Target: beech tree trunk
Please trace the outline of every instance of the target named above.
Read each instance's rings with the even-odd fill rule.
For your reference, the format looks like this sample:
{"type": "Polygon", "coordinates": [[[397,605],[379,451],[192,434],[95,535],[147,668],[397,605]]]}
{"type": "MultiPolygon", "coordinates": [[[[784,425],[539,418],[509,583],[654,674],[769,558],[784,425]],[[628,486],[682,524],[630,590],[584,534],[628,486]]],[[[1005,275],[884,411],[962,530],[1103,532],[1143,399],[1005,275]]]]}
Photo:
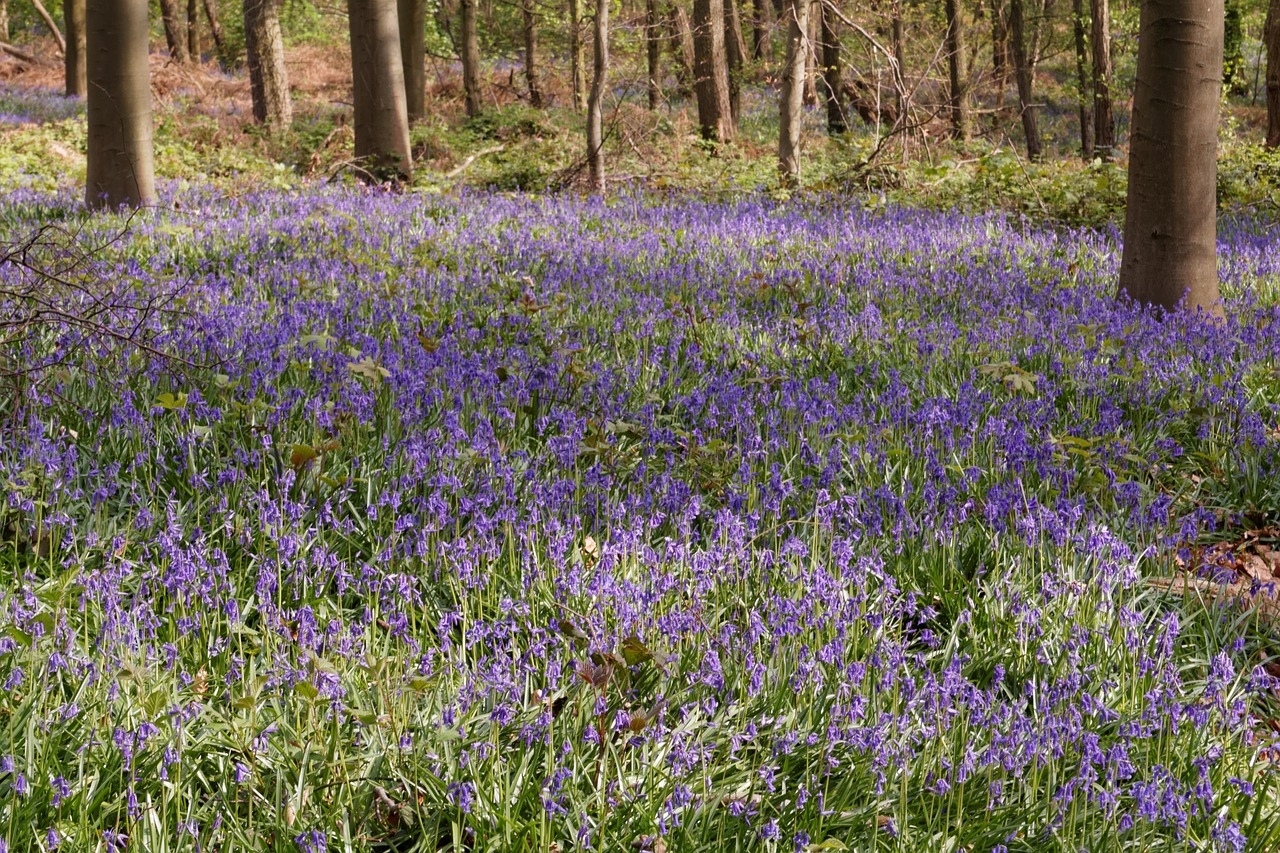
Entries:
{"type": "Polygon", "coordinates": [[[199,0],[187,0],[186,34],[188,47],[188,53],[191,60],[197,63],[202,62],[202,48],[200,38],[199,18],[200,10],[199,0]]]}
{"type": "Polygon", "coordinates": [[[525,74],[529,92],[530,103],[532,107],[540,109],[545,105],[536,62],[537,44],[537,33],[534,0],[521,0],[522,24],[523,29],[525,74]]]}
{"type": "Polygon", "coordinates": [[[581,13],[578,0],[568,0],[571,71],[574,109],[583,110],[586,106],[587,92],[585,73],[584,50],[581,25],[581,13]]]}
{"type": "Polygon", "coordinates": [[[86,0],[88,97],[87,102],[87,173],[85,203],[90,209],[135,207],[153,204],[155,199],[151,99],[148,62],[148,5],[146,0],[86,0]]]}
{"type": "Polygon", "coordinates": [[[680,83],[680,95],[686,97],[692,94],[696,78],[695,67],[695,51],[691,25],[683,7],[679,4],[679,0],[673,0],[670,15],[672,35],[672,52],[677,64],[677,76],[680,83]]]}
{"type": "Polygon", "coordinates": [[[724,35],[728,85],[732,123],[736,131],[740,117],[742,72],[747,55],[739,10],[738,0],[723,0],[724,12],[724,35]]]}
{"type": "Polygon", "coordinates": [[[85,97],[87,93],[86,34],[86,0],[63,0],[66,33],[65,68],[65,92],[68,97],[85,97]]]}
{"type": "Polygon", "coordinates": [[[1271,0],[1264,30],[1264,38],[1266,46],[1266,98],[1268,119],[1266,145],[1273,148],[1280,147],[1280,0],[1271,0]]]}
{"type": "Polygon", "coordinates": [[[479,73],[480,62],[476,15],[476,0],[460,0],[461,33],[460,56],[462,66],[466,113],[469,118],[479,114],[482,108],[479,73]]]}
{"type": "Polygon", "coordinates": [[[423,118],[425,114],[425,42],[426,0],[397,0],[397,5],[402,69],[404,76],[407,114],[410,120],[423,118]]]}
{"type": "Polygon", "coordinates": [[[781,81],[779,146],[778,159],[781,185],[788,188],[798,188],[800,176],[800,146],[805,66],[806,41],[808,32],[809,0],[786,0],[780,22],[785,23],[787,31],[785,62],[781,81]]]}
{"type": "Polygon", "coordinates": [[[248,69],[250,77],[253,115],[256,121],[278,131],[290,127],[292,120],[292,109],[277,0],[243,0],[243,15],[248,69]]]}
{"type": "Polygon", "coordinates": [[[1015,74],[1019,96],[1021,120],[1027,147],[1028,158],[1033,161],[1038,161],[1043,154],[1036,116],[1037,109],[1033,99],[1033,78],[1030,58],[1028,54],[1024,21],[1023,0],[1009,0],[1010,18],[1010,36],[1015,65],[1015,74]]]}
{"type": "Polygon", "coordinates": [[[1114,155],[1115,141],[1115,123],[1111,91],[1112,85],[1112,76],[1109,0],[1091,0],[1091,45],[1093,65],[1093,94],[1095,130],[1094,135],[1095,153],[1105,161],[1109,161],[1114,155]]]}
{"type": "Polygon", "coordinates": [[[161,15],[168,49],[172,60],[185,65],[189,59],[188,45],[177,0],[160,0],[161,15]]]}
{"type": "Polygon", "coordinates": [[[706,139],[721,142],[731,140],[734,136],[725,51],[723,0],[693,0],[693,36],[695,51],[695,90],[698,112],[698,119],[702,135],[706,139]]]}
{"type": "Polygon", "coordinates": [[[587,149],[590,178],[593,189],[602,194],[605,188],[605,167],[603,149],[603,101],[609,67],[608,40],[608,26],[609,0],[596,0],[593,30],[593,74],[587,108],[587,149]]]}
{"type": "Polygon", "coordinates": [[[815,0],[811,0],[808,18],[808,29],[805,44],[805,65],[803,103],[808,106],[815,106],[818,102],[818,95],[816,82],[818,45],[820,41],[820,3],[815,0]]]}
{"type": "Polygon", "coordinates": [[[835,27],[834,15],[819,4],[817,14],[821,15],[821,57],[820,80],[821,95],[827,107],[827,127],[829,134],[836,135],[844,133],[848,130],[846,114],[843,102],[841,46],[835,27]]]}
{"type": "Polygon", "coordinates": [[[947,24],[946,47],[948,53],[950,110],[953,136],[963,141],[970,140],[972,133],[968,89],[968,74],[965,24],[960,0],[945,0],[945,12],[947,24]]]}
{"type": "Polygon", "coordinates": [[[989,0],[988,9],[991,20],[992,34],[992,69],[997,91],[997,102],[1002,105],[1008,78],[1008,72],[1010,64],[1007,21],[1002,0],[989,0]]]}
{"type": "Polygon", "coordinates": [[[1073,0],[1073,28],[1076,59],[1077,84],[1079,89],[1078,102],[1078,113],[1080,126],[1081,156],[1086,162],[1092,160],[1094,155],[1093,126],[1089,79],[1089,63],[1085,13],[1082,0],[1073,0]]]}
{"type": "Polygon", "coordinates": [[[770,4],[765,0],[752,0],[752,28],[753,32],[752,55],[753,61],[758,61],[766,57],[769,52],[769,12],[770,4]]]}
{"type": "Polygon", "coordinates": [[[1189,307],[1221,314],[1216,254],[1216,154],[1223,61],[1223,0],[1143,0],[1140,16],[1139,47],[1129,155],[1129,178],[1119,292],[1141,303],[1171,310],[1183,302],[1189,307]]]}
{"type": "Polygon", "coordinates": [[[355,144],[355,155],[374,179],[410,176],[412,169],[403,70],[401,65],[399,28],[395,0],[348,0],[348,7],[352,55],[355,144]]]}
{"type": "Polygon", "coordinates": [[[231,64],[231,58],[228,52],[223,32],[217,13],[216,0],[203,0],[204,11],[209,25],[211,36],[214,42],[219,61],[222,66],[227,67],[231,64]]]}
{"type": "Polygon", "coordinates": [[[650,110],[657,110],[661,100],[660,75],[660,59],[662,39],[661,26],[659,19],[658,0],[646,0],[645,33],[648,78],[647,83],[648,106],[650,110]]]}

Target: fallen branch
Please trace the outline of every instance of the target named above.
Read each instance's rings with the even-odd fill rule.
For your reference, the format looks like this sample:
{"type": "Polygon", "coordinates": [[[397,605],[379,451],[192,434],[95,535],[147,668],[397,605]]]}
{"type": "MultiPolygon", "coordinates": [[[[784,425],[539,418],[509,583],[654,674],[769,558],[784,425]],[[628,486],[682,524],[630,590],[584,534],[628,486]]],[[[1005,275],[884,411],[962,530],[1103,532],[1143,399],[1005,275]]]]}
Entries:
{"type": "Polygon", "coordinates": [[[458,166],[446,173],[445,177],[449,178],[453,178],[458,176],[476,160],[481,157],[490,154],[499,152],[505,149],[505,144],[501,144],[483,149],[469,156],[458,166]]]}
{"type": "Polygon", "coordinates": [[[0,52],[5,53],[23,62],[30,64],[36,64],[37,60],[35,56],[5,42],[0,42],[0,52]]]}
{"type": "Polygon", "coordinates": [[[48,27],[57,42],[60,52],[65,56],[66,50],[66,42],[54,20],[40,0],[32,0],[33,5],[48,27]]]}

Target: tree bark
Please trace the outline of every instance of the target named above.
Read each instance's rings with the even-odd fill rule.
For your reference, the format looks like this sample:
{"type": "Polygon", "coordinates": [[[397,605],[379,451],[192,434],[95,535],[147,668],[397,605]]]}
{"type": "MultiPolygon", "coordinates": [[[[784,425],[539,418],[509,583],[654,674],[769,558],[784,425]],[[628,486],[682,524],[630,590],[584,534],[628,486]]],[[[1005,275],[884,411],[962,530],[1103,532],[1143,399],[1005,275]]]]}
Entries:
{"type": "Polygon", "coordinates": [[[573,101],[575,110],[583,110],[586,106],[587,87],[585,77],[585,65],[581,23],[581,13],[579,5],[580,0],[568,0],[569,30],[572,86],[573,90],[573,101]]]}
{"type": "Polygon", "coordinates": [[[352,48],[355,155],[373,178],[380,179],[410,176],[412,167],[403,70],[401,65],[399,28],[395,0],[348,0],[350,35],[352,48]]]}
{"type": "Polygon", "coordinates": [[[949,96],[953,137],[964,141],[970,140],[972,133],[969,103],[965,24],[960,0],[945,0],[945,12],[947,24],[946,47],[948,55],[949,77],[949,96]]]}
{"type": "Polygon", "coordinates": [[[693,0],[693,36],[695,52],[695,90],[700,130],[704,138],[719,142],[730,141],[735,135],[732,117],[725,52],[723,0],[693,0]]]}
{"type": "Polygon", "coordinates": [[[646,0],[645,37],[648,76],[647,83],[648,106],[650,110],[657,110],[661,100],[660,75],[660,60],[662,39],[661,26],[659,19],[658,0],[646,0]]]}
{"type": "Polygon", "coordinates": [[[591,185],[596,192],[603,193],[605,189],[605,165],[603,147],[603,102],[609,68],[608,37],[608,24],[609,0],[596,0],[596,5],[593,26],[593,74],[587,108],[587,154],[591,185]]]}
{"type": "Polygon", "coordinates": [[[1010,20],[1010,37],[1015,65],[1015,74],[1019,96],[1021,120],[1027,147],[1028,158],[1033,161],[1038,161],[1043,154],[1036,116],[1037,110],[1033,97],[1033,78],[1030,58],[1028,55],[1024,19],[1023,0],[1009,0],[1010,20]]]}
{"type": "Polygon", "coordinates": [[[278,131],[290,127],[292,120],[292,108],[277,0],[243,0],[243,15],[248,69],[250,77],[253,115],[256,121],[278,131]]]}
{"type": "Polygon", "coordinates": [[[1115,153],[1115,123],[1111,91],[1112,85],[1112,75],[1109,0],[1091,0],[1091,45],[1093,65],[1093,93],[1095,130],[1094,135],[1095,153],[1105,161],[1109,161],[1115,153]]]}
{"type": "Polygon", "coordinates": [[[186,64],[189,60],[189,51],[180,11],[177,0],[160,0],[160,9],[167,47],[171,58],[181,64],[186,64]]]}
{"type": "Polygon", "coordinates": [[[1089,63],[1085,13],[1082,0],[1073,0],[1072,14],[1078,91],[1078,112],[1080,128],[1081,156],[1086,162],[1092,160],[1094,155],[1093,122],[1089,89],[1089,63]]]}
{"type": "Polygon", "coordinates": [[[732,122],[736,132],[740,117],[741,101],[741,80],[747,53],[739,10],[738,0],[723,0],[724,12],[724,36],[728,87],[732,122]]]}
{"type": "Polygon", "coordinates": [[[1223,0],[1143,0],[1140,16],[1138,63],[1130,139],[1129,178],[1119,292],[1143,304],[1171,310],[1183,302],[1191,308],[1220,313],[1216,249],[1216,153],[1223,56],[1223,0]]]}
{"type": "Polygon", "coordinates": [[[1226,90],[1235,95],[1247,95],[1248,83],[1247,76],[1245,72],[1243,18],[1240,0],[1226,0],[1224,14],[1224,58],[1223,79],[1226,90]]]}
{"type": "Polygon", "coordinates": [[[64,0],[64,7],[67,47],[65,53],[65,92],[68,97],[87,97],[86,30],[86,0],[64,0]]]}
{"type": "Polygon", "coordinates": [[[420,119],[425,116],[425,42],[426,0],[398,0],[397,4],[402,68],[404,76],[407,113],[410,120],[420,119]]]}
{"type": "Polygon", "coordinates": [[[465,98],[465,109],[468,117],[473,117],[479,114],[482,108],[479,73],[480,60],[476,16],[476,0],[461,0],[460,6],[461,32],[460,56],[462,67],[465,98]]]}
{"type": "Polygon", "coordinates": [[[229,67],[232,59],[229,54],[221,25],[218,20],[216,0],[203,0],[203,5],[211,36],[214,42],[220,65],[224,67],[229,67]]]}
{"type": "Polygon", "coordinates": [[[752,26],[753,32],[752,55],[753,61],[758,61],[766,57],[769,52],[769,3],[765,0],[752,0],[752,26]]]}
{"type": "Polygon", "coordinates": [[[200,11],[199,0],[187,0],[187,9],[186,32],[189,58],[194,62],[198,63],[202,62],[202,49],[200,37],[199,16],[200,11]]]}
{"type": "Polygon", "coordinates": [[[820,11],[816,7],[820,6],[820,0],[811,0],[808,18],[808,29],[805,44],[805,64],[803,102],[806,106],[815,106],[818,102],[818,94],[816,82],[818,64],[817,60],[818,46],[820,42],[820,11]]]}
{"type": "Polygon", "coordinates": [[[8,0],[0,0],[0,41],[7,42],[10,37],[10,33],[8,4],[8,0]]]}
{"type": "Polygon", "coordinates": [[[992,69],[997,89],[997,98],[999,103],[1003,105],[1004,91],[1007,85],[1008,71],[1010,64],[1007,21],[1002,0],[989,0],[988,7],[991,20],[992,34],[992,69]]]}
{"type": "MultiPolygon", "coordinates": [[[[900,83],[905,81],[906,77],[904,25],[901,8],[901,0],[894,0],[891,16],[892,47],[898,67],[897,79],[900,83]]],[[[907,94],[904,86],[897,86],[896,98],[898,115],[905,116],[907,111],[907,94]]]]}
{"type": "Polygon", "coordinates": [[[787,33],[785,61],[781,83],[778,163],[781,183],[785,188],[798,188],[800,178],[800,147],[806,46],[810,0],[785,0],[784,10],[779,22],[785,22],[787,33]]]}
{"type": "Polygon", "coordinates": [[[843,102],[841,46],[835,26],[834,16],[819,4],[817,13],[821,16],[821,65],[819,78],[821,93],[827,109],[827,128],[829,134],[838,135],[846,132],[848,128],[846,113],[843,102]]]}
{"type": "Polygon", "coordinates": [[[1264,30],[1264,38],[1266,46],[1266,98],[1268,119],[1266,145],[1272,148],[1280,147],[1280,0],[1271,0],[1264,30]]]}
{"type": "Polygon", "coordinates": [[[90,0],[86,3],[88,96],[87,101],[87,167],[85,204],[90,209],[148,206],[155,201],[151,100],[148,60],[148,5],[146,0],[90,0]]]}
{"type": "Polygon", "coordinates": [[[694,42],[691,25],[683,7],[679,4],[679,0],[673,0],[670,15],[670,22],[672,34],[672,52],[677,64],[677,76],[680,83],[680,95],[686,97],[693,92],[693,84],[696,79],[694,42]]]}
{"type": "Polygon", "coordinates": [[[521,5],[525,59],[525,74],[528,87],[531,106],[540,110],[544,105],[544,100],[541,88],[536,60],[537,46],[537,33],[534,0],[521,0],[521,5]]]}

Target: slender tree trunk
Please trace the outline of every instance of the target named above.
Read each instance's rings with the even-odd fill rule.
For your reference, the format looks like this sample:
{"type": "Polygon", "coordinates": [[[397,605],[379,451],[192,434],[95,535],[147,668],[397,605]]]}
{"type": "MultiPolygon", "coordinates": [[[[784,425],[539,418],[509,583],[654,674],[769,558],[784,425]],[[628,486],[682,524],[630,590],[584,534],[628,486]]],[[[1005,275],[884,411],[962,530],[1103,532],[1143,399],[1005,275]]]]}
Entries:
{"type": "Polygon", "coordinates": [[[10,38],[10,33],[8,4],[8,0],[0,0],[0,41],[8,42],[10,38]]]}
{"type": "Polygon", "coordinates": [[[528,87],[531,107],[540,109],[545,105],[540,83],[536,57],[537,53],[537,33],[534,0],[521,0],[521,5],[525,60],[525,74],[528,87]]]}
{"type": "Polygon", "coordinates": [[[404,79],[400,56],[400,40],[395,0],[347,0],[352,50],[355,154],[374,178],[380,179],[396,175],[408,177],[412,168],[404,79]]]}
{"type": "Polygon", "coordinates": [[[1129,178],[1119,292],[1141,303],[1172,309],[1184,300],[1188,307],[1220,313],[1216,247],[1216,153],[1223,56],[1223,0],[1143,0],[1140,17],[1138,64],[1130,139],[1129,178]]]}
{"type": "Polygon", "coordinates": [[[151,100],[148,60],[148,5],[146,0],[90,0],[86,3],[88,96],[87,101],[87,171],[85,204],[91,209],[146,206],[155,201],[151,100]]]}
{"type": "Polygon", "coordinates": [[[161,15],[166,39],[167,48],[172,59],[181,64],[186,64],[189,59],[188,45],[177,0],[160,0],[161,15]]]}
{"type": "Polygon", "coordinates": [[[1109,161],[1114,155],[1115,141],[1115,123],[1112,100],[1112,74],[1109,0],[1091,0],[1091,45],[1093,65],[1093,97],[1095,130],[1094,135],[1095,153],[1105,161],[1109,161]]]}
{"type": "Polygon", "coordinates": [[[680,82],[680,95],[686,97],[692,94],[696,77],[694,40],[690,23],[684,9],[677,0],[673,0],[670,17],[672,33],[672,52],[677,64],[677,75],[680,82]]]}
{"type": "Polygon", "coordinates": [[[568,0],[571,70],[574,108],[578,110],[586,109],[587,91],[585,75],[584,49],[582,36],[581,13],[579,5],[580,0],[568,0]]]}
{"type": "Polygon", "coordinates": [[[968,142],[972,134],[968,88],[968,76],[965,23],[960,0],[945,0],[945,12],[947,24],[946,49],[948,54],[950,109],[953,137],[968,142]]]}
{"type": "Polygon", "coordinates": [[[646,0],[645,37],[648,76],[647,83],[648,106],[650,110],[657,110],[661,100],[660,77],[660,59],[662,39],[661,26],[659,19],[658,0],[646,0]]]}
{"type": "Polygon", "coordinates": [[[1027,50],[1024,20],[1023,0],[1009,0],[1011,45],[1014,56],[1016,81],[1019,95],[1021,117],[1027,148],[1028,158],[1037,162],[1042,157],[1042,147],[1036,118],[1037,108],[1034,102],[1032,69],[1027,50]]]}
{"type": "Polygon", "coordinates": [[[464,88],[466,113],[468,117],[474,117],[482,111],[479,70],[480,61],[476,14],[476,0],[461,0],[460,6],[461,26],[461,42],[460,46],[464,88]]]}
{"type": "Polygon", "coordinates": [[[401,61],[404,75],[407,113],[410,121],[425,117],[425,42],[426,0],[398,0],[397,7],[400,38],[401,61]]]}
{"type": "MultiPolygon", "coordinates": [[[[906,76],[904,23],[901,8],[901,0],[894,0],[892,11],[891,24],[892,46],[895,59],[898,65],[898,81],[905,84],[906,76]]],[[[903,118],[907,112],[906,92],[899,89],[896,94],[898,115],[903,118]]]]}
{"type": "Polygon", "coordinates": [[[199,17],[200,11],[199,0],[187,0],[186,33],[188,48],[188,53],[191,61],[198,63],[202,62],[202,49],[200,37],[199,17]]]}
{"type": "Polygon", "coordinates": [[[752,54],[753,61],[759,61],[767,56],[769,52],[769,13],[770,7],[767,0],[752,0],[752,27],[753,31],[752,54]]]}
{"type": "Polygon", "coordinates": [[[723,0],[693,0],[693,35],[695,50],[695,90],[700,128],[703,138],[721,142],[731,140],[734,136],[725,51],[723,0]]]}
{"type": "Polygon", "coordinates": [[[64,7],[67,47],[65,53],[65,90],[68,97],[85,97],[87,93],[86,28],[86,0],[64,0],[64,7]]]}
{"type": "Polygon", "coordinates": [[[816,82],[818,46],[820,42],[820,12],[815,8],[821,4],[816,0],[810,0],[810,6],[808,14],[808,28],[805,46],[805,65],[803,103],[808,106],[815,106],[818,102],[818,95],[816,82]]]}
{"type": "Polygon", "coordinates": [[[741,100],[741,80],[747,52],[742,29],[738,0],[723,0],[724,14],[724,36],[728,86],[732,123],[736,131],[740,116],[741,100]]]}
{"type": "Polygon", "coordinates": [[[203,5],[211,36],[213,40],[220,64],[224,67],[229,67],[232,62],[218,17],[216,4],[216,0],[203,0],[203,5]]]}
{"type": "Polygon", "coordinates": [[[779,169],[781,184],[788,188],[798,188],[800,177],[800,147],[806,46],[810,0],[786,0],[784,10],[779,20],[785,23],[787,30],[786,50],[780,96],[779,169]]]}
{"type": "Polygon", "coordinates": [[[290,127],[292,120],[292,109],[277,0],[243,0],[243,15],[248,69],[250,74],[252,109],[256,121],[278,131],[290,127]]]}
{"type": "Polygon", "coordinates": [[[1092,160],[1094,155],[1093,123],[1089,90],[1089,63],[1085,13],[1082,0],[1073,0],[1072,14],[1078,91],[1078,109],[1081,145],[1081,156],[1086,162],[1092,160]]]}
{"type": "Polygon", "coordinates": [[[821,55],[820,82],[821,94],[827,109],[827,127],[829,134],[838,135],[846,132],[848,128],[846,114],[842,98],[842,71],[841,46],[832,13],[819,4],[816,11],[821,18],[821,55]]]}
{"type": "Polygon", "coordinates": [[[1226,90],[1235,95],[1247,95],[1248,81],[1245,71],[1244,48],[1243,13],[1241,7],[1241,0],[1226,0],[1224,16],[1224,58],[1223,79],[1226,90]]]}
{"type": "Polygon", "coordinates": [[[992,68],[994,80],[997,87],[997,98],[999,103],[1003,104],[1004,92],[1007,84],[1010,62],[1008,36],[1008,27],[1003,0],[989,0],[988,7],[992,30],[992,68]]]}
{"type": "Polygon", "coordinates": [[[1268,119],[1266,145],[1272,148],[1280,147],[1280,0],[1271,0],[1264,30],[1264,38],[1266,45],[1266,98],[1268,119]]]}
{"type": "Polygon", "coordinates": [[[593,74],[587,108],[587,150],[590,178],[593,189],[602,194],[605,189],[605,165],[603,147],[603,100],[606,89],[609,66],[608,41],[608,26],[609,0],[596,0],[593,28],[593,74]]]}

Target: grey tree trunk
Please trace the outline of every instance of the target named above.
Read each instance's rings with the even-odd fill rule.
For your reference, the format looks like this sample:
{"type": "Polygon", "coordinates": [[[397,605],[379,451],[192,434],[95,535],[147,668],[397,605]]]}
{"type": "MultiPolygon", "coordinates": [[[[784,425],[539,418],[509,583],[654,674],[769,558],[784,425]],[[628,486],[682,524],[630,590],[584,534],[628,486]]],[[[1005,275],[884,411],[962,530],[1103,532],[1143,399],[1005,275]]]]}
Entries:
{"type": "Polygon", "coordinates": [[[1280,0],[1271,0],[1264,30],[1264,38],[1266,46],[1266,98],[1268,119],[1266,145],[1273,148],[1280,147],[1280,0]]]}
{"type": "Polygon", "coordinates": [[[778,164],[781,184],[788,188],[798,188],[800,177],[800,147],[805,65],[806,42],[808,30],[809,0],[786,0],[780,22],[785,23],[787,31],[785,60],[781,84],[778,164]]]}
{"type": "Polygon", "coordinates": [[[1094,135],[1095,153],[1105,161],[1113,158],[1115,145],[1115,122],[1112,98],[1112,73],[1109,0],[1091,0],[1091,45],[1093,65],[1093,93],[1095,130],[1094,135]]]}
{"type": "Polygon", "coordinates": [[[542,109],[544,102],[536,61],[537,47],[537,33],[534,0],[521,0],[521,7],[525,57],[524,61],[526,81],[528,86],[531,107],[542,109]]]}
{"type": "Polygon", "coordinates": [[[425,42],[426,0],[398,0],[397,6],[400,40],[401,61],[404,76],[407,113],[410,120],[421,119],[425,114],[425,42]]]}
{"type": "Polygon", "coordinates": [[[821,95],[827,107],[827,129],[830,134],[835,135],[845,133],[848,129],[846,113],[843,102],[841,46],[835,26],[834,15],[819,4],[817,8],[821,19],[821,54],[820,83],[821,95]]]}
{"type": "Polygon", "coordinates": [[[148,5],[146,0],[90,0],[86,3],[88,96],[87,101],[87,168],[85,204],[91,209],[146,206],[155,202],[151,99],[148,62],[148,5]]]}
{"type": "Polygon", "coordinates": [[[1119,292],[1143,304],[1172,309],[1183,302],[1190,307],[1221,314],[1216,254],[1216,153],[1223,60],[1223,0],[1143,0],[1140,16],[1138,63],[1130,139],[1129,178],[1119,292]]]}
{"type": "Polygon", "coordinates": [[[202,60],[202,49],[200,37],[199,18],[200,9],[199,0],[187,0],[186,34],[188,47],[188,53],[191,60],[198,63],[202,60]]]}
{"type": "Polygon", "coordinates": [[[972,133],[969,100],[965,21],[959,0],[945,0],[945,12],[947,24],[946,46],[949,70],[949,96],[952,131],[954,137],[963,141],[970,140],[972,133]]]}
{"type": "Polygon", "coordinates": [[[693,0],[693,36],[695,51],[695,90],[698,112],[698,120],[703,138],[721,142],[732,140],[735,133],[732,117],[725,52],[723,0],[693,0]]]}
{"type": "Polygon", "coordinates": [[[64,0],[64,8],[66,35],[65,68],[65,94],[70,97],[85,97],[87,93],[86,34],[86,9],[85,0],[64,0]]]}
{"type": "Polygon", "coordinates": [[[609,66],[608,39],[608,26],[609,0],[596,0],[596,5],[593,26],[593,74],[587,108],[587,153],[591,185],[596,192],[603,193],[605,188],[605,164],[603,148],[603,100],[606,89],[609,66]]]}
{"type": "Polygon", "coordinates": [[[276,131],[288,128],[292,121],[292,108],[277,0],[243,0],[243,13],[248,70],[250,75],[252,107],[255,120],[276,131]]]}
{"type": "Polygon", "coordinates": [[[648,105],[650,110],[657,110],[661,100],[660,73],[660,60],[662,40],[661,25],[659,19],[658,0],[646,0],[645,35],[647,66],[647,85],[648,105]]]}
{"type": "Polygon", "coordinates": [[[232,58],[228,51],[227,45],[217,13],[216,0],[202,0],[205,14],[220,64],[224,67],[229,67],[232,63],[232,58]]]}
{"type": "Polygon", "coordinates": [[[188,45],[179,7],[178,0],[160,0],[161,15],[168,49],[172,59],[182,64],[186,64],[189,60],[188,45]]]}
{"type": "Polygon", "coordinates": [[[466,113],[469,118],[480,114],[482,107],[479,73],[480,62],[476,15],[476,0],[460,0],[460,28],[461,32],[460,57],[462,66],[466,113]]]}
{"type": "Polygon", "coordinates": [[[680,95],[686,97],[693,92],[693,85],[696,79],[695,66],[695,51],[692,30],[688,17],[678,0],[673,0],[670,15],[670,22],[672,34],[672,53],[677,65],[677,76],[680,82],[680,95]]]}
{"type": "Polygon", "coordinates": [[[1028,159],[1038,161],[1042,155],[1042,148],[1036,116],[1037,109],[1033,97],[1033,75],[1030,58],[1028,55],[1024,19],[1023,0],[1009,0],[1011,45],[1014,58],[1016,79],[1019,96],[1021,120],[1027,147],[1028,159]]]}
{"type": "Polygon", "coordinates": [[[1003,106],[1010,64],[1007,18],[1002,0],[989,0],[989,11],[992,29],[992,67],[995,84],[997,88],[997,104],[1003,106]]]}
{"type": "Polygon", "coordinates": [[[574,108],[578,110],[585,109],[587,92],[585,73],[584,49],[582,36],[580,0],[568,0],[569,30],[572,86],[574,108]]]}
{"type": "Polygon", "coordinates": [[[758,61],[766,57],[769,52],[769,27],[770,21],[769,16],[770,4],[765,0],[752,0],[752,61],[758,61]]]}
{"type": "Polygon", "coordinates": [[[1085,13],[1082,0],[1073,0],[1073,28],[1076,59],[1077,84],[1079,89],[1078,102],[1078,112],[1080,128],[1081,155],[1084,161],[1091,161],[1094,155],[1093,126],[1090,91],[1088,44],[1085,13]]]}
{"type": "Polygon", "coordinates": [[[742,74],[747,55],[747,51],[743,33],[738,0],[723,0],[724,12],[724,34],[727,76],[732,122],[736,130],[740,118],[742,74]]]}
{"type": "Polygon", "coordinates": [[[348,0],[348,8],[352,54],[355,145],[355,155],[374,179],[410,176],[412,169],[403,70],[401,66],[397,12],[394,0],[348,0]]]}

